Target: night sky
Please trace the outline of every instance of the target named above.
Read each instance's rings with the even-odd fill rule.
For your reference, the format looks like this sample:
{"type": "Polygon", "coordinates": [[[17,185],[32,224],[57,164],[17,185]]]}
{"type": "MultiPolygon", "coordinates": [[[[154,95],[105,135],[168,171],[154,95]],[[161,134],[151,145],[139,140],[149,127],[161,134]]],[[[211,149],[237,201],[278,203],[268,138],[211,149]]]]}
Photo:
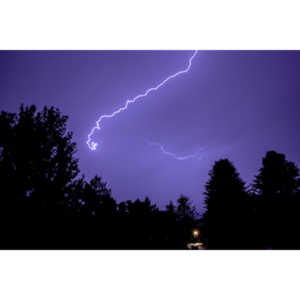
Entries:
{"type": "Polygon", "coordinates": [[[77,144],[80,169],[89,178],[97,174],[108,182],[117,201],[148,197],[162,207],[171,200],[175,201],[182,194],[188,196],[198,208],[202,208],[204,186],[213,163],[220,158],[228,158],[233,161],[244,181],[249,184],[261,165],[261,160],[267,150],[273,150],[286,154],[287,158],[300,166],[300,141],[299,137],[300,119],[300,51],[199,51],[189,72],[169,81],[164,87],[142,99],[114,118],[104,120],[102,130],[95,133],[94,138],[99,144],[97,151],[92,151],[86,146],[87,135],[101,114],[109,114],[122,106],[125,101],[156,85],[170,75],[186,68],[193,51],[38,51],[19,51],[15,52],[1,51],[0,56],[0,109],[16,113],[21,103],[34,104],[40,109],[45,105],[58,107],[62,113],[69,116],[68,127],[74,134],[74,140],[77,144]],[[163,145],[165,150],[180,156],[197,154],[197,158],[178,160],[162,152],[158,144],[163,145]]]}

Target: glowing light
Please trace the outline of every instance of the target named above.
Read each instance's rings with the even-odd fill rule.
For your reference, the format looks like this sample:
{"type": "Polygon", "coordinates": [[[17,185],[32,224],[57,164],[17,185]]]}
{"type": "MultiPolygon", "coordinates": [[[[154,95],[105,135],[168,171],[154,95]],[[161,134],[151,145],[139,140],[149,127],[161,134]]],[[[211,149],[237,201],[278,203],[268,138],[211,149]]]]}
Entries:
{"type": "Polygon", "coordinates": [[[173,153],[169,151],[165,150],[164,146],[159,143],[149,142],[147,143],[151,146],[157,146],[161,150],[163,154],[167,155],[177,160],[185,160],[195,158],[199,160],[203,158],[199,155],[201,154],[192,154],[184,156],[179,156],[174,153],[173,153]]]}
{"type": "Polygon", "coordinates": [[[193,231],[193,237],[195,238],[199,237],[200,233],[199,230],[195,229],[193,231]]]}
{"type": "MultiPolygon", "coordinates": [[[[112,113],[110,114],[101,115],[97,121],[96,122],[96,126],[93,127],[88,135],[88,138],[86,142],[90,150],[94,151],[97,149],[98,143],[93,141],[92,137],[96,130],[100,130],[101,128],[101,124],[102,120],[115,117],[115,116],[123,111],[127,110],[129,104],[135,103],[138,100],[142,98],[147,96],[150,93],[157,90],[162,87],[170,80],[176,77],[186,73],[189,72],[190,69],[192,65],[192,62],[198,51],[196,49],[189,59],[187,67],[183,70],[177,72],[171,75],[158,84],[157,86],[150,88],[143,93],[138,95],[132,99],[130,99],[126,100],[125,105],[121,107],[112,113]]],[[[183,157],[175,158],[178,159],[188,159],[183,157]]]]}
{"type": "Polygon", "coordinates": [[[200,235],[200,231],[197,229],[193,229],[192,233],[194,240],[194,242],[189,242],[187,245],[188,249],[197,249],[201,250],[204,249],[203,244],[199,239],[200,235]]]}

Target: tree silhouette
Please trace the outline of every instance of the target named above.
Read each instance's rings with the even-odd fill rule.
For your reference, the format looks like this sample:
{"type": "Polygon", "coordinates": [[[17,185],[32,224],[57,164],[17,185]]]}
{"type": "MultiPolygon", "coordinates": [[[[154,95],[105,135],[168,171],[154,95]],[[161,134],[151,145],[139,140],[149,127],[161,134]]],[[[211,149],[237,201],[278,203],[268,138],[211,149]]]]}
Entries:
{"type": "Polygon", "coordinates": [[[159,239],[157,235],[158,231],[158,209],[156,205],[151,203],[150,199],[147,196],[144,201],[137,199],[134,201],[129,200],[125,202],[121,202],[118,206],[118,210],[120,218],[120,223],[123,226],[119,226],[119,230],[121,239],[120,240],[126,249],[127,248],[141,249],[148,248],[157,248],[159,239]]]}
{"type": "Polygon", "coordinates": [[[295,247],[295,239],[298,240],[297,235],[299,228],[299,202],[298,195],[300,186],[299,175],[299,171],[295,164],[286,160],[285,155],[272,151],[268,151],[262,161],[263,165],[255,179],[253,184],[255,195],[258,200],[259,224],[262,236],[261,239],[264,248],[278,248],[276,249],[295,247]]]}
{"type": "Polygon", "coordinates": [[[244,182],[239,177],[239,175],[231,162],[227,159],[221,159],[215,163],[212,169],[209,173],[210,178],[206,184],[205,198],[206,212],[203,217],[204,225],[204,236],[207,247],[211,249],[236,249],[245,247],[245,243],[247,239],[247,235],[245,223],[245,217],[247,198],[244,182]]]}
{"type": "Polygon", "coordinates": [[[161,225],[159,227],[164,228],[165,234],[165,240],[169,247],[170,248],[182,248],[182,243],[183,245],[184,241],[179,241],[178,236],[178,231],[180,227],[178,223],[178,217],[176,205],[175,206],[171,200],[166,206],[166,207],[165,211],[161,213],[162,217],[160,221],[161,225]]]}
{"type": "Polygon", "coordinates": [[[177,200],[177,214],[179,219],[185,221],[193,219],[195,216],[196,212],[194,207],[191,207],[191,204],[188,198],[182,195],[177,200]]]}
{"type": "Polygon", "coordinates": [[[75,152],[75,144],[71,142],[72,134],[66,130],[66,125],[67,117],[61,115],[58,109],[45,107],[41,112],[36,112],[35,106],[21,106],[18,114],[12,114],[5,112],[1,112],[0,117],[0,125],[1,129],[0,140],[0,145],[1,151],[0,164],[1,202],[0,210],[1,222],[9,223],[12,230],[18,224],[22,223],[22,227],[17,229],[20,231],[27,226],[27,231],[31,230],[36,231],[37,223],[42,227],[46,220],[56,215],[63,215],[66,207],[66,203],[70,186],[73,180],[77,175],[79,171],[76,160],[73,156],[75,152]],[[28,229],[31,223],[33,228],[28,229]]]}
{"type": "Polygon", "coordinates": [[[299,170],[295,164],[286,160],[285,155],[272,151],[267,152],[262,161],[262,165],[250,189],[246,188],[234,166],[228,159],[222,159],[215,162],[209,174],[209,179],[205,186],[205,199],[206,211],[200,221],[195,208],[187,197],[181,195],[174,205],[171,200],[164,210],[159,208],[147,198],[117,203],[112,196],[111,191],[101,177],[95,176],[87,181],[84,175],[79,175],[78,163],[74,155],[76,151],[75,145],[72,141],[72,134],[66,130],[67,117],[60,114],[58,109],[44,107],[39,113],[34,106],[21,106],[19,112],[15,114],[1,111],[0,118],[0,208],[1,248],[60,249],[185,249],[191,240],[192,229],[200,228],[202,241],[208,249],[300,249],[300,217],[300,185],[299,170]]]}
{"type": "Polygon", "coordinates": [[[107,183],[103,182],[101,178],[97,176],[91,179],[89,183],[84,181],[81,183],[82,185],[80,189],[82,196],[77,199],[77,207],[78,205],[78,201],[80,206],[79,210],[82,215],[105,218],[112,218],[116,213],[116,208],[117,208],[115,200],[111,196],[111,191],[107,187],[107,183]]]}
{"type": "Polygon", "coordinates": [[[177,207],[176,211],[177,219],[177,230],[178,238],[181,243],[181,247],[186,247],[187,244],[190,238],[190,234],[192,229],[196,224],[195,223],[196,212],[195,207],[192,207],[190,202],[188,198],[182,195],[177,199],[177,207]]]}
{"type": "Polygon", "coordinates": [[[175,213],[176,208],[172,201],[170,201],[166,206],[166,212],[171,215],[174,215],[175,213]]]}

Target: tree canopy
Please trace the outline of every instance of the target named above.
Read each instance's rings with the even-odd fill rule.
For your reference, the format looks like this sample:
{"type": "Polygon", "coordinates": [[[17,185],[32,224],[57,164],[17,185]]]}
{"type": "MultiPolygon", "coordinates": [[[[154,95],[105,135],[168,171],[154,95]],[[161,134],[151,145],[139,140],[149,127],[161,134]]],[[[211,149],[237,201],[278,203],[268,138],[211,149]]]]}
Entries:
{"type": "Polygon", "coordinates": [[[247,201],[247,194],[245,188],[245,184],[240,178],[233,164],[227,159],[222,159],[214,163],[213,167],[209,173],[209,179],[205,187],[205,203],[207,211],[204,216],[204,231],[206,240],[209,240],[209,247],[216,249],[228,249],[244,247],[245,233],[246,227],[244,222],[245,218],[247,201]]]}
{"type": "MultiPolygon", "coordinates": [[[[204,195],[205,211],[202,216],[197,211],[193,202],[187,197],[181,194],[176,201],[169,201],[164,210],[148,198],[122,201],[115,200],[106,182],[98,175],[88,179],[79,170],[75,144],[72,140],[72,133],[67,130],[67,116],[62,115],[58,109],[53,107],[45,107],[39,112],[35,106],[21,106],[18,113],[0,112],[0,225],[2,229],[0,248],[49,249],[186,249],[194,229],[200,230],[200,237],[206,249],[300,249],[300,239],[298,235],[300,228],[300,185],[299,170],[295,163],[287,160],[284,154],[268,151],[262,161],[262,166],[248,189],[232,162],[225,158],[216,161],[209,172],[204,195]]],[[[201,194],[197,201],[202,201],[201,194]]]]}

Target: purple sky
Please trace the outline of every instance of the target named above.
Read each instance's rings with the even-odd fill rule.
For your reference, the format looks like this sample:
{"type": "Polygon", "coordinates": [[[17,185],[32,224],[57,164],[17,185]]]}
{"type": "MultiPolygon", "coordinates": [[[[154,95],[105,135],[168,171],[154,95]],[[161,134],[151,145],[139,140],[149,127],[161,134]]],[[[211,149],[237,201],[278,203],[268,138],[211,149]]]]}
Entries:
{"type": "Polygon", "coordinates": [[[43,105],[56,106],[69,117],[68,125],[77,143],[81,171],[89,178],[97,174],[103,177],[109,184],[117,201],[148,197],[161,207],[171,200],[175,200],[182,194],[188,196],[200,210],[203,200],[204,185],[208,178],[208,173],[214,161],[221,158],[231,158],[244,181],[250,183],[261,164],[261,160],[266,151],[273,150],[287,154],[287,158],[300,166],[300,141],[298,132],[300,127],[300,51],[199,51],[193,62],[190,72],[168,82],[164,87],[142,99],[114,118],[105,120],[101,131],[95,132],[94,139],[100,144],[97,152],[90,151],[86,144],[87,135],[100,115],[111,113],[123,105],[125,101],[156,85],[170,75],[186,67],[193,51],[23,51],[14,52],[2,51],[0,55],[0,109],[15,112],[21,103],[34,104],[40,109],[43,105]],[[159,147],[150,143],[162,143],[166,150],[181,156],[198,153],[202,159],[177,160],[162,153],[159,147]]]}

